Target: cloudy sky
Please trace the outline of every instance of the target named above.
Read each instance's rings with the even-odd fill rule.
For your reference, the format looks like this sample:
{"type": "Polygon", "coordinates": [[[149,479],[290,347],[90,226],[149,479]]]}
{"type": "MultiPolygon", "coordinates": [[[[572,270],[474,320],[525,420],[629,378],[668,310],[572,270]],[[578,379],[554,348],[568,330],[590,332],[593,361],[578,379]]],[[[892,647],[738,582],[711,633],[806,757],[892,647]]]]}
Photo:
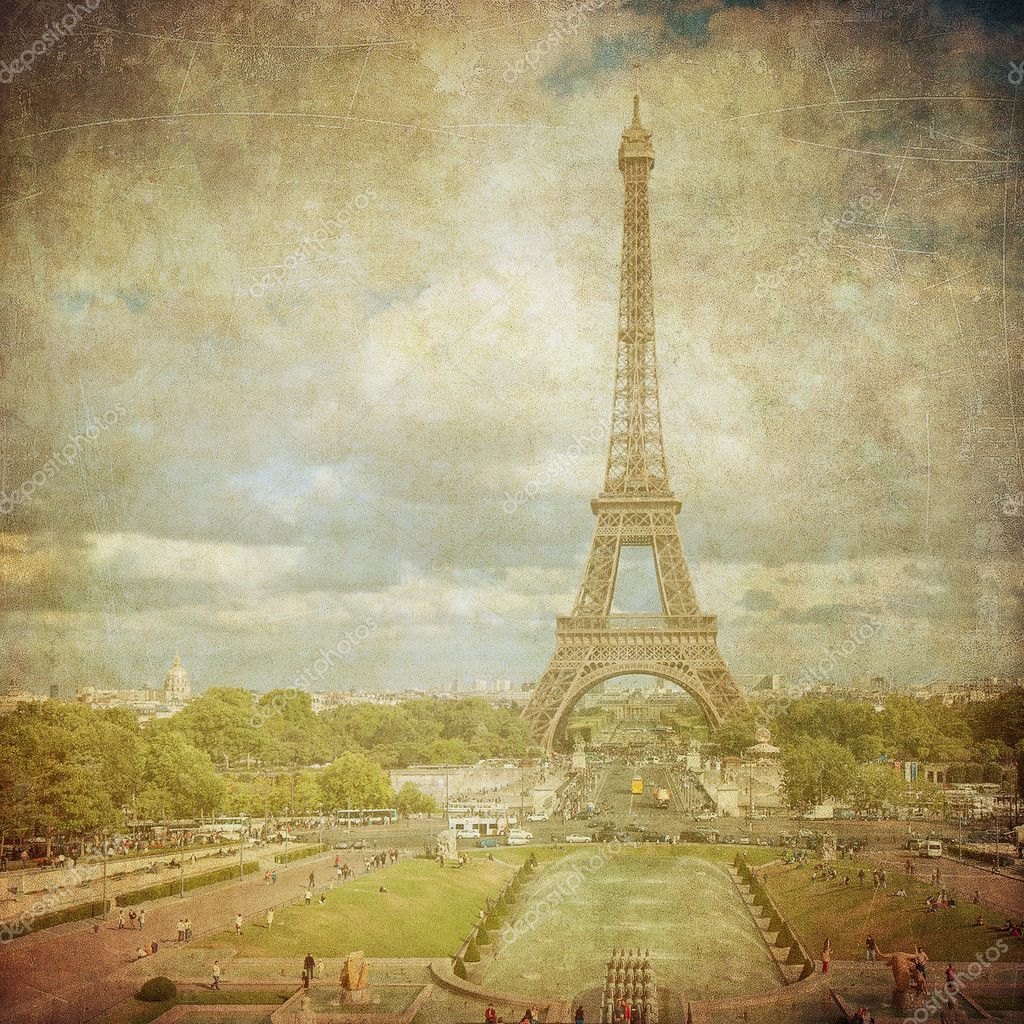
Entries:
{"type": "Polygon", "coordinates": [[[42,35],[63,5],[13,4],[0,57],[0,210],[7,230],[2,287],[4,677],[22,685],[158,684],[177,649],[199,688],[228,682],[262,689],[290,683],[327,646],[342,651],[317,686],[440,686],[456,678],[535,679],[553,648],[553,617],[570,609],[594,525],[588,501],[601,487],[611,397],[622,185],[615,159],[638,61],[644,119],[653,132],[652,220],[661,392],[671,478],[684,507],[679,521],[700,601],[720,619],[720,646],[737,674],[798,673],[840,647],[838,679],[874,672],[909,680],[1022,671],[1021,268],[1020,146],[1024,35],[995,5],[903,2],[824,4],[606,1],[587,4],[202,0],[190,4],[97,0],[67,31],[42,35]]]}

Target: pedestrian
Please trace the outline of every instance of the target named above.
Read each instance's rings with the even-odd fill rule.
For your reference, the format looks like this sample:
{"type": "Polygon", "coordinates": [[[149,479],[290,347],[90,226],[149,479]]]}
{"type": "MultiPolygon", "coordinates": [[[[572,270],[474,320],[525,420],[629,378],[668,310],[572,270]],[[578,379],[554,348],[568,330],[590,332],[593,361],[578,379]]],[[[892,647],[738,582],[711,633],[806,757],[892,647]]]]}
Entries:
{"type": "Polygon", "coordinates": [[[863,887],[865,879],[865,871],[863,867],[859,869],[858,875],[859,885],[863,887]]]}
{"type": "Polygon", "coordinates": [[[308,990],[316,967],[315,961],[310,952],[307,952],[303,962],[303,970],[302,974],[303,982],[303,988],[308,990]]]}
{"type": "Polygon", "coordinates": [[[211,988],[219,990],[220,986],[221,968],[219,960],[214,960],[212,967],[212,981],[211,988]]]}
{"type": "Polygon", "coordinates": [[[575,1024],[585,1024],[584,1009],[582,1005],[578,1005],[575,1015],[575,1024]]]}
{"type": "Polygon", "coordinates": [[[178,919],[177,924],[177,940],[179,943],[184,941],[185,937],[185,927],[183,919],[178,919]]]}
{"type": "Polygon", "coordinates": [[[315,875],[314,871],[310,871],[308,882],[309,889],[315,889],[315,875]]]}
{"type": "Polygon", "coordinates": [[[140,909],[138,913],[138,924],[140,932],[144,928],[145,918],[145,913],[144,909],[140,909]]]}
{"type": "Polygon", "coordinates": [[[485,1019],[484,1017],[485,1024],[496,1024],[497,1020],[497,1015],[495,1007],[493,1005],[489,1005],[485,1012],[485,1019]]]}
{"type": "Polygon", "coordinates": [[[926,978],[926,973],[928,960],[928,956],[921,946],[918,945],[915,957],[915,962],[919,971],[923,978],[926,978]]]}
{"type": "Polygon", "coordinates": [[[336,881],[340,882],[342,879],[342,871],[340,866],[336,866],[335,871],[336,877],[336,881]]]}
{"type": "Polygon", "coordinates": [[[271,881],[272,885],[276,885],[278,878],[278,874],[275,868],[271,873],[271,881]]]}
{"type": "Polygon", "coordinates": [[[272,927],[274,919],[274,912],[272,908],[271,908],[266,911],[266,926],[268,930],[272,927]]]}
{"type": "Polygon", "coordinates": [[[306,888],[304,895],[305,903],[306,907],[310,906],[313,894],[310,888],[306,888]]]}
{"type": "Polygon", "coordinates": [[[123,908],[118,911],[118,929],[124,929],[126,924],[126,916],[123,908]]]}
{"type": "Polygon", "coordinates": [[[184,921],[184,937],[186,942],[191,941],[193,936],[192,931],[192,924],[190,919],[186,917],[184,921]]]}
{"type": "Polygon", "coordinates": [[[136,924],[137,915],[134,909],[129,911],[128,918],[128,925],[130,930],[135,930],[136,924]]]}
{"type": "Polygon", "coordinates": [[[873,935],[868,935],[865,942],[866,954],[866,960],[872,962],[876,960],[877,956],[877,945],[873,935]]]}
{"type": "Polygon", "coordinates": [[[953,967],[952,963],[948,963],[945,974],[947,987],[948,990],[953,990],[956,984],[956,973],[953,967]]]}
{"type": "Polygon", "coordinates": [[[972,902],[976,905],[980,905],[980,891],[975,888],[972,902]]]}
{"type": "Polygon", "coordinates": [[[236,936],[241,936],[242,934],[243,916],[239,913],[235,915],[234,924],[234,928],[236,936]]]}
{"type": "Polygon", "coordinates": [[[271,871],[268,867],[264,874],[264,880],[265,884],[269,886],[271,883],[271,871]]]}

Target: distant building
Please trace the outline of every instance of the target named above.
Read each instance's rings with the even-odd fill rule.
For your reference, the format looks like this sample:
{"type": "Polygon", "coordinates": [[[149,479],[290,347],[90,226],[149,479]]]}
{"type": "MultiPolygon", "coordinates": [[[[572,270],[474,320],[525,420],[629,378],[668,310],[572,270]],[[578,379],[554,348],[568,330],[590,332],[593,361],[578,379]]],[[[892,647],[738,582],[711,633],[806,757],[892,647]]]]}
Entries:
{"type": "Polygon", "coordinates": [[[940,700],[944,704],[951,706],[958,704],[975,703],[998,698],[1018,687],[1024,686],[1024,677],[992,677],[960,681],[941,680],[923,687],[919,690],[923,696],[940,700]]]}
{"type": "Polygon", "coordinates": [[[164,679],[163,690],[164,701],[169,704],[183,704],[188,702],[192,697],[189,677],[187,671],[181,666],[180,654],[176,653],[171,667],[164,679]]]}

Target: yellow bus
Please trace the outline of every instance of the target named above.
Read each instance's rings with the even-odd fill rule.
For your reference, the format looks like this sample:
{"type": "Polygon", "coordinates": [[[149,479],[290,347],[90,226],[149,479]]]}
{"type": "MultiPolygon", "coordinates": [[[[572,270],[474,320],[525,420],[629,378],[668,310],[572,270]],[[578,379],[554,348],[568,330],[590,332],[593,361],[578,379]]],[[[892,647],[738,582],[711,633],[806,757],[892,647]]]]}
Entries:
{"type": "Polygon", "coordinates": [[[634,795],[642,795],[644,791],[644,785],[642,777],[636,776],[632,779],[631,786],[631,793],[634,795]]]}

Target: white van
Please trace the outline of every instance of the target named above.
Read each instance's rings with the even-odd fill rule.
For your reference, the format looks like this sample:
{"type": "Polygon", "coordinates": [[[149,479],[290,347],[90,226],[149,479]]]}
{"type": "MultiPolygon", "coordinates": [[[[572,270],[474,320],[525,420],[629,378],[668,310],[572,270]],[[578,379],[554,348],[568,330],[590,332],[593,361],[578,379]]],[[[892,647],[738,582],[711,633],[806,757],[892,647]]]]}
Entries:
{"type": "Polygon", "coordinates": [[[922,843],[920,849],[920,857],[937,858],[943,855],[942,840],[930,839],[922,843]]]}

